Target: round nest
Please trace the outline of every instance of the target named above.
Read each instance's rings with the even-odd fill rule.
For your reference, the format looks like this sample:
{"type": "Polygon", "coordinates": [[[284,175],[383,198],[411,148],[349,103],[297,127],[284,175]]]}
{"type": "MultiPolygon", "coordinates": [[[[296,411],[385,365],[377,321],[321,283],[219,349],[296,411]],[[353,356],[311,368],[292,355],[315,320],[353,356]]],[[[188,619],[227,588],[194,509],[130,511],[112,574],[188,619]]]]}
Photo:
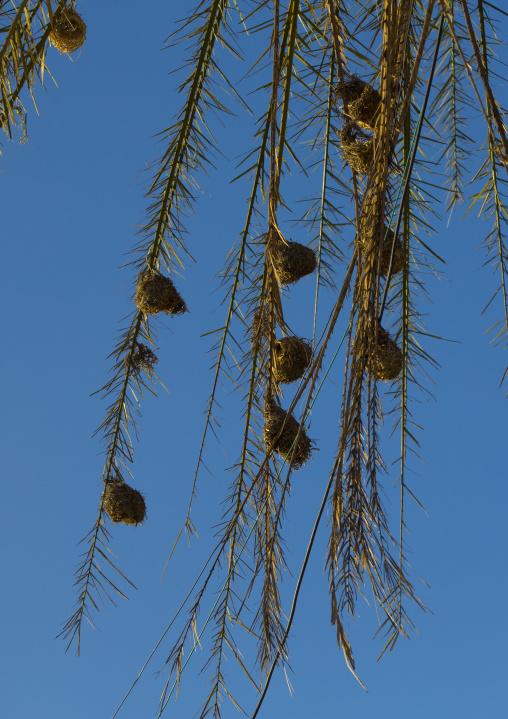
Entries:
{"type": "MultiPolygon", "coordinates": [[[[130,363],[134,370],[138,371],[142,369],[149,371],[153,369],[154,365],[158,363],[157,355],[147,346],[141,343],[136,343],[136,348],[130,359],[130,363]]],[[[125,358],[128,362],[129,357],[125,358]]]]}
{"type": "Polygon", "coordinates": [[[79,14],[73,9],[68,8],[63,10],[54,20],[52,29],[50,34],[50,38],[54,46],[62,53],[71,54],[82,46],[86,37],[86,25],[79,14]]]}
{"type": "Polygon", "coordinates": [[[185,303],[173,284],[172,280],[158,273],[152,273],[148,272],[141,275],[138,280],[135,301],[138,308],[143,312],[147,314],[156,314],[160,312],[170,313],[172,315],[180,315],[187,311],[185,303]]]}
{"type": "Polygon", "coordinates": [[[396,378],[400,373],[402,369],[403,359],[402,351],[391,337],[388,332],[379,326],[378,333],[377,354],[375,351],[374,343],[372,343],[371,350],[367,362],[367,370],[371,376],[383,381],[390,381],[396,378]]]}
{"type": "Polygon", "coordinates": [[[120,522],[132,525],[137,525],[143,522],[146,516],[146,507],[144,499],[140,492],[132,488],[124,482],[120,481],[115,481],[108,484],[104,498],[104,507],[111,520],[116,523],[120,522]]]}
{"type": "Polygon", "coordinates": [[[381,100],[379,93],[373,87],[356,76],[352,76],[348,81],[341,83],[337,86],[336,94],[342,99],[349,115],[355,120],[361,128],[374,130],[375,123],[381,100]]]}
{"type": "Polygon", "coordinates": [[[317,263],[315,252],[311,248],[291,241],[287,243],[281,242],[277,245],[274,257],[274,262],[278,275],[281,284],[285,286],[296,282],[303,277],[310,274],[316,269],[317,263]]]}
{"type": "MultiPolygon", "coordinates": [[[[380,273],[381,276],[386,277],[389,269],[392,247],[394,240],[394,231],[390,228],[388,229],[388,233],[386,233],[386,224],[383,232],[386,236],[384,242],[381,256],[380,273]]],[[[395,247],[392,268],[392,277],[402,271],[404,264],[404,253],[401,240],[397,237],[395,243],[395,247]]],[[[374,236],[370,230],[367,235],[368,242],[371,242],[374,236]]],[[[361,248],[363,252],[365,251],[364,242],[361,243],[361,248]]]]}
{"type": "Polygon", "coordinates": [[[368,174],[374,157],[374,144],[373,139],[367,137],[360,129],[356,123],[350,122],[345,124],[340,133],[340,144],[345,158],[353,170],[361,174],[368,174]]]}
{"type": "Polygon", "coordinates": [[[268,450],[272,449],[283,457],[289,460],[293,455],[293,468],[298,469],[302,467],[307,461],[311,455],[311,441],[302,427],[296,447],[293,450],[293,445],[298,433],[299,428],[299,424],[294,417],[275,404],[271,404],[266,406],[264,413],[264,419],[263,440],[268,450]]]}
{"type": "Polygon", "coordinates": [[[295,336],[289,336],[275,341],[275,351],[276,355],[275,370],[275,377],[278,382],[288,384],[299,380],[303,375],[310,364],[312,356],[312,349],[310,345],[301,339],[295,336]]]}

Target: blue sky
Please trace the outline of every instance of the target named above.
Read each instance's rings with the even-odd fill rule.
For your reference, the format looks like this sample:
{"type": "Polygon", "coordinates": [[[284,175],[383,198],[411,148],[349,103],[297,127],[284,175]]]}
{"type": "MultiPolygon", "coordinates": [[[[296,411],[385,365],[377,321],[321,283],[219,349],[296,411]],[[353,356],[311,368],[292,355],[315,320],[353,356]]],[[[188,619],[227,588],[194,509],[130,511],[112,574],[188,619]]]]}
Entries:
{"type": "MultiPolygon", "coordinates": [[[[182,100],[175,91],[182,76],[170,74],[181,62],[181,48],[159,51],[181,7],[151,0],[141,5],[130,1],[104,9],[87,2],[80,8],[89,28],[84,50],[70,60],[51,49],[47,61],[59,88],[47,77],[45,90],[37,89],[38,117],[29,103],[28,143],[4,142],[1,159],[2,211],[3,378],[2,449],[3,499],[3,686],[0,715],[8,719],[37,716],[69,719],[110,718],[208,556],[238,447],[240,399],[227,384],[221,389],[223,450],[210,440],[206,460],[214,475],[202,473],[193,518],[200,536],[190,548],[182,542],[161,583],[162,569],[185,515],[212,379],[208,332],[224,323],[215,277],[242,227],[249,185],[231,182],[239,154],[252,146],[251,121],[245,112],[216,132],[226,155],[203,181],[195,215],[189,219],[188,245],[197,262],[188,264],[176,282],[191,311],[182,317],[161,321],[158,340],[159,372],[168,390],[143,401],[140,440],[135,446],[134,485],[146,495],[148,518],[142,527],[110,526],[116,562],[139,589],[100,610],[95,631],[85,626],[80,659],[55,638],[74,605],[73,575],[81,549],[76,545],[95,522],[101,491],[102,456],[99,442],[91,436],[105,414],[105,403],[91,394],[106,382],[110,352],[122,319],[131,311],[132,275],[123,265],[144,217],[146,177],[139,174],[161,150],[152,136],[168,125],[182,100]]],[[[325,562],[328,517],[318,532],[290,637],[292,697],[281,672],[275,676],[259,717],[281,716],[339,719],[504,718],[508,636],[506,617],[506,399],[498,387],[507,363],[504,348],[491,346],[485,330],[503,314],[500,304],[480,315],[497,285],[480,246],[491,225],[470,215],[462,222],[463,205],[448,222],[435,223],[435,234],[425,240],[448,262],[442,278],[427,278],[432,301],[424,307],[429,332],[455,342],[427,340],[426,348],[441,365],[426,383],[434,398],[423,394],[413,408],[423,461],[411,461],[411,487],[425,508],[408,507],[410,561],[425,583],[416,586],[430,612],[411,611],[418,631],[377,662],[381,646],[374,607],[359,602],[356,622],[349,625],[359,676],[369,691],[365,693],[346,668],[331,625],[325,562]]],[[[293,576],[285,575],[281,597],[288,609],[309,533],[326,484],[338,433],[344,354],[342,350],[316,403],[309,431],[319,448],[310,464],[295,474],[287,518],[287,559],[293,576]]],[[[163,716],[193,716],[203,701],[209,675],[199,673],[210,643],[207,633],[184,674],[177,703],[170,702],[163,716]]],[[[154,715],[164,678],[158,675],[171,643],[167,639],[118,716],[131,719],[154,715]]],[[[305,337],[312,333],[312,277],[288,292],[288,316],[305,337]]],[[[390,440],[391,420],[387,418],[383,440],[389,473],[385,479],[388,512],[397,523],[397,438],[390,440]]],[[[250,715],[257,697],[230,660],[228,667],[233,693],[250,715]]],[[[499,79],[494,87],[501,102],[508,104],[507,84],[499,79]]],[[[476,115],[471,132],[479,145],[482,122],[476,115]]],[[[334,295],[324,290],[323,321],[334,295]]],[[[236,710],[225,702],[223,717],[237,716],[236,710]]],[[[339,319],[333,350],[346,326],[339,319]]],[[[200,617],[203,622],[214,600],[211,596],[200,617]]],[[[302,177],[291,180],[305,196],[302,177]]],[[[288,220],[287,234],[297,237],[288,220]]]]}

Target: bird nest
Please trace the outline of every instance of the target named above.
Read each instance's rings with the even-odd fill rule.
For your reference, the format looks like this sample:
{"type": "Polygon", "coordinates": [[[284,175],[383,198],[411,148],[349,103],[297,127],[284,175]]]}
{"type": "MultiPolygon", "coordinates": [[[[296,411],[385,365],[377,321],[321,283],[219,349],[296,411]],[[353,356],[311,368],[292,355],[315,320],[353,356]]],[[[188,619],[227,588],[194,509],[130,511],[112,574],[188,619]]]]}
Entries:
{"type": "Polygon", "coordinates": [[[280,283],[285,286],[296,282],[303,277],[310,274],[316,269],[317,263],[315,252],[310,248],[293,241],[285,242],[280,241],[278,244],[274,253],[274,264],[280,283]]]}
{"type": "Polygon", "coordinates": [[[132,368],[136,371],[140,371],[142,369],[146,369],[149,373],[158,362],[157,355],[147,346],[141,343],[137,343],[134,352],[126,357],[126,362],[129,362],[132,368]]]}
{"type": "Polygon", "coordinates": [[[109,483],[104,496],[104,507],[111,520],[116,523],[120,522],[131,525],[137,525],[143,522],[146,516],[146,506],[142,494],[122,481],[115,481],[109,483]]]}
{"type": "Polygon", "coordinates": [[[368,174],[374,157],[374,140],[370,138],[360,129],[356,123],[349,122],[344,125],[339,134],[340,144],[345,158],[353,170],[361,174],[368,174]]]}
{"type": "Polygon", "coordinates": [[[341,83],[337,86],[336,95],[341,97],[346,109],[347,114],[362,128],[371,130],[375,130],[375,124],[379,110],[381,99],[378,91],[370,85],[356,76],[352,76],[349,80],[341,83]]]}
{"type": "Polygon", "coordinates": [[[307,461],[311,455],[312,449],[312,443],[302,426],[297,444],[294,444],[299,431],[299,424],[293,416],[278,406],[272,403],[265,406],[264,417],[263,440],[268,450],[273,450],[289,461],[292,455],[292,466],[296,469],[301,468],[307,461]]]}
{"type": "Polygon", "coordinates": [[[73,9],[67,8],[62,10],[60,14],[54,18],[50,38],[53,45],[62,53],[67,54],[71,54],[82,46],[86,37],[86,25],[79,14],[73,9]]]}
{"type": "Polygon", "coordinates": [[[403,363],[403,356],[402,351],[386,330],[379,326],[378,330],[377,345],[377,350],[373,341],[371,344],[367,364],[367,369],[370,375],[378,380],[386,381],[390,381],[396,378],[401,372],[403,363]]]}
{"type": "Polygon", "coordinates": [[[278,382],[287,384],[299,380],[303,375],[310,364],[312,356],[312,349],[310,345],[301,339],[295,336],[290,336],[279,339],[275,341],[275,378],[278,382]]]}
{"type": "MultiPolygon", "coordinates": [[[[388,233],[385,225],[383,238],[385,238],[383,244],[381,256],[380,271],[381,276],[386,277],[388,273],[393,245],[395,240],[395,246],[393,257],[392,270],[391,275],[393,276],[401,272],[404,266],[404,254],[402,242],[398,237],[395,239],[395,234],[391,228],[388,228],[388,233]]],[[[367,233],[367,242],[375,241],[377,243],[378,238],[377,231],[377,227],[375,232],[369,230],[367,233]]],[[[360,249],[365,253],[365,242],[360,242],[360,249]]]]}
{"type": "Polygon", "coordinates": [[[172,280],[158,273],[152,272],[147,272],[141,274],[138,280],[135,301],[138,308],[143,312],[147,314],[156,314],[160,312],[164,312],[174,315],[180,315],[187,311],[186,304],[174,286],[172,280]]]}

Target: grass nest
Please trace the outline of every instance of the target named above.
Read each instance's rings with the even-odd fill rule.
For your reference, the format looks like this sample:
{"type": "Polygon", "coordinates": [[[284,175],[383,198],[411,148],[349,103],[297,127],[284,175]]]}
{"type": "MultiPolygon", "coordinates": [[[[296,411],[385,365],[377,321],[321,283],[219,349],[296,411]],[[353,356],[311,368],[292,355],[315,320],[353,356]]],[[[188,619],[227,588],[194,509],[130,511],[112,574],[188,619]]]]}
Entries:
{"type": "Polygon", "coordinates": [[[380,326],[378,329],[377,353],[375,349],[374,342],[371,345],[371,350],[367,362],[367,369],[370,375],[378,380],[386,381],[390,381],[398,377],[402,369],[403,361],[403,356],[402,351],[386,330],[380,326]]]}
{"type": "MultiPolygon", "coordinates": [[[[384,240],[381,257],[380,270],[381,276],[386,277],[388,274],[393,243],[395,238],[395,233],[390,227],[387,234],[387,229],[385,225],[384,232],[386,239],[384,240]]],[[[404,255],[403,246],[401,241],[398,236],[395,241],[395,245],[392,268],[392,276],[401,272],[404,266],[404,255]]],[[[370,242],[375,238],[377,243],[377,236],[372,232],[368,232],[367,241],[370,242]]],[[[361,249],[363,253],[365,250],[365,243],[361,242],[361,249]]]]}
{"type": "Polygon", "coordinates": [[[275,378],[280,383],[288,384],[297,381],[303,376],[311,361],[312,355],[312,347],[303,340],[295,336],[288,336],[275,341],[275,378]]]}
{"type": "Polygon", "coordinates": [[[54,19],[50,37],[52,43],[61,53],[70,54],[74,52],[82,46],[86,37],[86,25],[79,13],[72,9],[68,8],[64,10],[54,19]]]}
{"type": "Polygon", "coordinates": [[[312,273],[316,269],[317,261],[315,252],[310,248],[299,243],[290,241],[287,243],[283,242],[279,242],[275,251],[274,258],[275,267],[281,284],[285,286],[296,282],[303,277],[312,273]]]}
{"type": "Polygon", "coordinates": [[[141,369],[145,369],[150,372],[158,362],[157,356],[149,347],[142,343],[136,343],[136,347],[134,353],[126,358],[126,362],[130,362],[132,368],[136,371],[140,371],[141,369]]]}
{"type": "Polygon", "coordinates": [[[370,85],[356,76],[352,76],[349,80],[341,83],[337,86],[336,95],[340,97],[346,107],[347,114],[354,119],[359,126],[365,129],[374,130],[376,121],[380,106],[381,100],[379,92],[370,85]]]}
{"type": "Polygon", "coordinates": [[[146,506],[142,494],[122,481],[115,481],[109,483],[104,496],[104,507],[111,520],[116,523],[120,522],[131,525],[137,525],[143,522],[146,516],[146,506]]]}
{"type": "Polygon", "coordinates": [[[299,424],[293,416],[275,404],[267,404],[264,413],[264,417],[263,440],[268,450],[272,449],[283,457],[289,460],[293,455],[293,468],[299,469],[307,462],[311,455],[312,449],[312,444],[303,427],[301,430],[297,445],[293,448],[294,443],[299,431],[299,424]]]}
{"type": "Polygon", "coordinates": [[[147,314],[156,314],[160,312],[164,312],[174,315],[184,314],[187,310],[186,304],[174,286],[172,280],[158,273],[153,272],[141,273],[138,280],[135,301],[138,308],[143,312],[147,314]]]}
{"type": "Polygon", "coordinates": [[[341,130],[339,135],[340,143],[344,156],[351,168],[360,174],[368,174],[374,157],[374,144],[373,139],[368,137],[359,127],[355,122],[347,122],[341,130]]]}

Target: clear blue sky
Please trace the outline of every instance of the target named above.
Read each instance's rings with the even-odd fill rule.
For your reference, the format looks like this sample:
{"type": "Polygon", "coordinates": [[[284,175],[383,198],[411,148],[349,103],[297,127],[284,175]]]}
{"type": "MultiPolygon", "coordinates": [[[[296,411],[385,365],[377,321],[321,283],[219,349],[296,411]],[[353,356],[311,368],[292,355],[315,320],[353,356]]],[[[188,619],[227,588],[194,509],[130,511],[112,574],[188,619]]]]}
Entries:
{"type": "MultiPolygon", "coordinates": [[[[202,472],[193,518],[200,535],[190,548],[182,542],[161,584],[161,572],[185,513],[212,380],[208,332],[223,325],[224,313],[214,278],[242,228],[249,185],[228,183],[235,174],[235,158],[252,147],[251,120],[241,109],[226,128],[215,125],[226,155],[202,182],[195,216],[189,219],[188,245],[195,258],[176,281],[191,311],[159,325],[159,371],[168,391],[143,401],[140,440],[135,446],[134,485],[146,495],[149,519],[137,529],[110,525],[116,562],[139,588],[95,616],[99,631],[85,626],[80,659],[54,638],[75,604],[73,575],[81,549],[75,545],[93,527],[101,494],[102,448],[91,436],[105,414],[105,402],[89,395],[105,383],[116,333],[131,308],[132,274],[120,268],[144,218],[147,175],[138,175],[160,151],[153,136],[169,124],[183,99],[174,93],[182,75],[168,74],[181,63],[180,49],[159,51],[183,4],[128,1],[107,6],[83,2],[79,8],[89,28],[86,45],[71,61],[51,48],[47,61],[59,88],[47,76],[45,90],[37,89],[38,117],[29,102],[28,143],[4,142],[1,159],[3,343],[2,436],[3,511],[2,532],[2,718],[109,719],[208,556],[230,476],[225,470],[238,458],[240,401],[227,385],[221,393],[224,452],[210,439],[207,460],[215,476],[202,472]]],[[[326,520],[320,528],[301,595],[290,639],[292,698],[281,672],[274,678],[260,717],[343,719],[500,719],[506,716],[507,629],[506,616],[507,483],[506,400],[498,387],[507,362],[505,348],[490,346],[485,330],[503,315],[500,303],[482,317],[481,312],[497,285],[479,247],[491,226],[470,216],[462,223],[460,207],[448,223],[435,221],[435,234],[425,239],[448,263],[441,278],[427,278],[433,303],[423,306],[429,332],[456,342],[426,340],[425,347],[442,366],[426,383],[435,399],[422,395],[413,408],[424,462],[412,461],[411,487],[427,511],[408,507],[410,563],[429,586],[414,581],[430,612],[411,611],[418,632],[377,663],[382,641],[371,639],[377,628],[374,606],[359,602],[359,618],[349,626],[359,675],[369,691],[365,693],[349,673],[336,646],[324,566],[328,530],[326,520]]],[[[339,425],[343,358],[341,353],[315,407],[309,432],[319,448],[310,464],[294,475],[287,520],[287,559],[293,574],[284,578],[283,599],[288,608],[309,533],[328,478],[339,425]]],[[[198,673],[207,656],[210,634],[205,634],[201,648],[184,673],[177,703],[171,702],[163,716],[192,717],[203,702],[209,675],[198,673]]],[[[157,673],[164,664],[167,640],[118,716],[130,719],[153,716],[164,681],[157,673]]],[[[307,337],[312,333],[312,308],[315,286],[312,278],[291,289],[286,302],[290,321],[307,337]]],[[[397,467],[389,467],[399,452],[388,418],[384,431],[387,509],[397,523],[397,467]]],[[[253,710],[257,696],[229,661],[231,688],[248,714],[253,710]]],[[[294,176],[295,195],[311,194],[304,183],[319,183],[317,176],[306,180],[294,176]]],[[[482,143],[482,122],[471,110],[473,139],[482,143]]],[[[508,104],[507,82],[498,79],[495,88],[501,103],[508,104]]],[[[286,222],[287,234],[306,243],[306,234],[286,222]]],[[[324,291],[322,322],[334,296],[324,291]]],[[[237,711],[225,702],[222,716],[237,717],[237,711]]],[[[338,325],[335,347],[345,327],[345,318],[338,325]]],[[[232,68],[234,78],[245,70],[232,68]]]]}

